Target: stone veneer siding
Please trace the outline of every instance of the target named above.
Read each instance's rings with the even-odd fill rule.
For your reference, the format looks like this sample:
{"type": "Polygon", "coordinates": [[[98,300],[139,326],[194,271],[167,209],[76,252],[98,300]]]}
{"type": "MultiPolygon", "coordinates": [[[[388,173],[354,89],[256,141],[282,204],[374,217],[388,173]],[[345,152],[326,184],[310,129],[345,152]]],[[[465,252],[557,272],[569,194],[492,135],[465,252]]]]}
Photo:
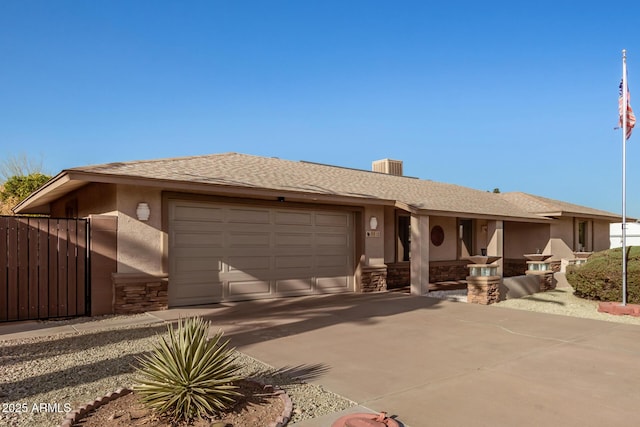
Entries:
{"type": "Polygon", "coordinates": [[[469,273],[467,265],[471,262],[466,260],[456,260],[454,261],[433,261],[429,263],[429,279],[430,283],[454,280],[464,280],[469,273]]]}
{"type": "Polygon", "coordinates": [[[469,276],[467,279],[467,302],[472,303],[486,305],[492,304],[500,301],[500,282],[501,280],[499,276],[480,277],[478,276],[469,276]]]}
{"type": "Polygon", "coordinates": [[[387,266],[368,266],[362,268],[361,281],[361,292],[372,292],[383,291],[387,290],[387,266]]]}
{"type": "Polygon", "coordinates": [[[410,285],[410,262],[399,262],[397,263],[387,263],[387,289],[395,289],[404,287],[410,285]]]}
{"type": "MultiPolygon", "coordinates": [[[[445,281],[464,280],[469,273],[467,265],[471,262],[466,260],[455,260],[453,261],[433,261],[429,263],[429,282],[432,283],[445,281]]],[[[410,262],[400,262],[398,263],[387,263],[387,288],[392,289],[399,288],[410,285],[410,262]]],[[[526,264],[523,260],[523,271],[519,274],[523,274],[526,269],[526,264]]]]}
{"type": "Polygon", "coordinates": [[[540,292],[544,292],[556,289],[556,282],[554,277],[553,272],[549,272],[540,276],[540,292]]]}
{"type": "Polygon", "coordinates": [[[526,259],[504,259],[503,264],[503,277],[512,277],[524,275],[528,267],[527,266],[526,259]]]}
{"type": "Polygon", "coordinates": [[[168,277],[164,275],[132,274],[114,273],[112,278],[114,289],[114,314],[131,314],[157,310],[163,310],[168,308],[168,277]]]}

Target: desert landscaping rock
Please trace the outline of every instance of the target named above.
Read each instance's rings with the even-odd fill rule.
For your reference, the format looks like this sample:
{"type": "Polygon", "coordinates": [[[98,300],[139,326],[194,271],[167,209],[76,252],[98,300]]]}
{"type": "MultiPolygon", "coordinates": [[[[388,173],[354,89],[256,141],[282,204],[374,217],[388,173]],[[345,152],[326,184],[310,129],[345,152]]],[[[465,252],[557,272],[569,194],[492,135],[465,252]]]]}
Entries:
{"type": "MultiPolygon", "coordinates": [[[[134,383],[134,367],[137,357],[150,350],[158,335],[164,334],[167,328],[164,324],[125,327],[4,341],[0,341],[0,393],[4,395],[1,402],[14,404],[11,411],[0,413],[0,425],[15,427],[47,427],[59,425],[68,413],[118,389],[132,387],[134,383]]],[[[316,417],[348,408],[355,404],[316,385],[307,383],[283,374],[279,370],[236,351],[236,360],[242,367],[242,374],[253,377],[261,381],[281,388],[291,397],[294,409],[290,423],[316,417]]],[[[106,327],[111,323],[104,321],[106,327]]],[[[117,323],[118,315],[113,319],[117,323]]]]}
{"type": "Polygon", "coordinates": [[[492,306],[499,307],[510,308],[583,318],[630,324],[640,325],[640,318],[626,315],[615,315],[606,313],[598,312],[598,302],[579,298],[574,295],[573,287],[564,287],[549,291],[537,293],[532,295],[516,299],[512,299],[500,302],[492,306]]]}

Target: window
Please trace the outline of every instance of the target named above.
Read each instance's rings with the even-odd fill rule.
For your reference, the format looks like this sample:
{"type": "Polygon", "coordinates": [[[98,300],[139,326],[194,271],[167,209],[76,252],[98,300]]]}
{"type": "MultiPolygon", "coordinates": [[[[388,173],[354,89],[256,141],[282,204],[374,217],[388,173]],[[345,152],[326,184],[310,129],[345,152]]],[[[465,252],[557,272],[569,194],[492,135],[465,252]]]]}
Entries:
{"type": "Polygon", "coordinates": [[[397,218],[397,250],[396,257],[398,262],[406,261],[410,261],[410,255],[411,233],[410,226],[411,220],[410,216],[406,215],[398,215],[397,218]]]}
{"type": "Polygon", "coordinates": [[[460,242],[458,255],[461,260],[473,254],[473,220],[469,219],[459,219],[459,240],[460,242]]]}
{"type": "Polygon", "coordinates": [[[581,252],[590,250],[589,233],[589,221],[578,221],[578,244],[577,251],[581,252]]]}

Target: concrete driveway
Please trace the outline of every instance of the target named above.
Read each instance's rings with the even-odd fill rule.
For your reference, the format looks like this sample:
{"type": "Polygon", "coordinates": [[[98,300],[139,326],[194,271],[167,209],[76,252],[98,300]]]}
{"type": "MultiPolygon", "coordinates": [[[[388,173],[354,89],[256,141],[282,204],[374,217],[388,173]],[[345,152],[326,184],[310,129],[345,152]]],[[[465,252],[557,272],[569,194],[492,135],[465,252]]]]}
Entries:
{"type": "Polygon", "coordinates": [[[178,316],[201,314],[212,320],[213,326],[222,328],[238,349],[275,367],[322,364],[327,369],[315,382],[334,392],[376,411],[385,410],[407,426],[577,426],[636,425],[640,416],[640,327],[629,325],[438,300],[392,293],[388,294],[346,294],[241,303],[155,312],[156,316],[169,320],[178,316]]]}

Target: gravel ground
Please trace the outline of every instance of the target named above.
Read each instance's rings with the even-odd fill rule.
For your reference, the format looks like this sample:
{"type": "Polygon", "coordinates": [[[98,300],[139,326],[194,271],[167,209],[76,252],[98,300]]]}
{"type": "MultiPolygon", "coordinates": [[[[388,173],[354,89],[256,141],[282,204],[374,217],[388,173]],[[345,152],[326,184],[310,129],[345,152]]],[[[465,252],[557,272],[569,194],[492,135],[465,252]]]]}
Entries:
{"type": "Polygon", "coordinates": [[[598,302],[582,299],[573,295],[573,288],[569,287],[562,287],[551,291],[543,292],[520,298],[507,300],[490,306],[510,308],[576,317],[593,319],[620,323],[640,325],[640,317],[614,315],[605,313],[597,312],[598,302]]]}
{"type": "MultiPolygon", "coordinates": [[[[119,388],[132,386],[134,382],[134,366],[137,357],[150,350],[158,334],[166,334],[166,327],[163,323],[56,335],[52,336],[5,341],[0,341],[0,401],[2,408],[0,415],[0,426],[55,426],[61,422],[66,412],[119,388]]],[[[307,381],[322,373],[322,366],[307,366],[276,369],[236,351],[237,362],[243,367],[243,374],[280,387],[288,393],[294,403],[293,423],[342,410],[354,405],[354,403],[307,381]]]]}
{"type": "Polygon", "coordinates": [[[467,302],[467,289],[461,290],[450,290],[432,291],[428,292],[426,296],[439,299],[462,302],[467,302]]]}

